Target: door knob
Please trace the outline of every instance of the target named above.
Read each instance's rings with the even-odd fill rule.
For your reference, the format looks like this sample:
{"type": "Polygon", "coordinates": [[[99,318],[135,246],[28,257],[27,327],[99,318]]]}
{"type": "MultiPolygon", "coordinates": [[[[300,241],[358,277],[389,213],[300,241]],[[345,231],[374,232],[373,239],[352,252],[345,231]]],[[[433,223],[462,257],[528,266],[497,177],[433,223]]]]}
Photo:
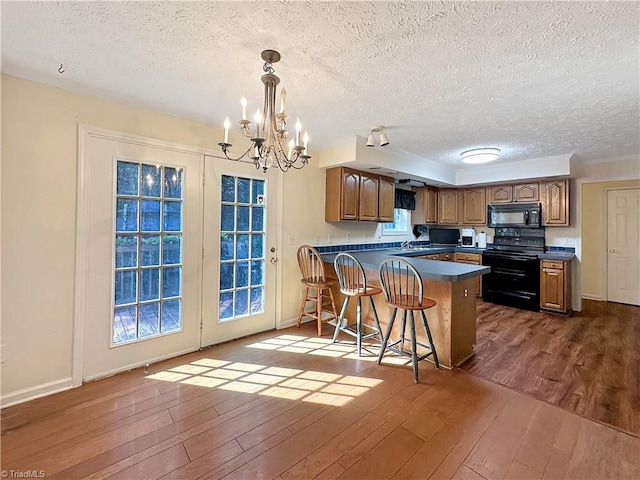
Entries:
{"type": "Polygon", "coordinates": [[[615,253],[615,250],[614,249],[610,249],[609,252],[611,253],[615,253]]]}
{"type": "Polygon", "coordinates": [[[277,258],[273,257],[271,258],[270,259],[270,263],[275,264],[277,262],[277,258]]]}

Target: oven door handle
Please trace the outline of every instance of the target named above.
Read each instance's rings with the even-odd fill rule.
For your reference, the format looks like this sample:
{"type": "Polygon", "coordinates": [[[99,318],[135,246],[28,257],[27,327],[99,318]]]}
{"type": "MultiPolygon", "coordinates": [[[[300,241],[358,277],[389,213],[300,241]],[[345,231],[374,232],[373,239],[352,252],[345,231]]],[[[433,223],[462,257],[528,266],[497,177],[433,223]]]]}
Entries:
{"type": "Polygon", "coordinates": [[[522,262],[526,262],[537,261],[537,257],[524,257],[512,255],[502,254],[499,256],[488,255],[486,254],[484,255],[488,261],[513,260],[522,262]]]}

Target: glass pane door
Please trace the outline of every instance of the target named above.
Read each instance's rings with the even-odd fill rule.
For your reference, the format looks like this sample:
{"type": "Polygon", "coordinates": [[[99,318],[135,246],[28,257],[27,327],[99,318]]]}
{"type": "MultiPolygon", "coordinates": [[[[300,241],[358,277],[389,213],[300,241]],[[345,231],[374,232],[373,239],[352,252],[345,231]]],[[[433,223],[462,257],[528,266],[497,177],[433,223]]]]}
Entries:
{"type": "Polygon", "coordinates": [[[265,229],[265,211],[264,198],[265,180],[245,178],[227,175],[222,175],[221,201],[220,254],[220,280],[219,321],[227,321],[248,315],[264,313],[265,229]]]}
{"type": "Polygon", "coordinates": [[[204,249],[202,346],[214,344],[262,331],[275,328],[275,296],[276,261],[275,240],[276,210],[279,178],[276,172],[261,173],[251,164],[236,162],[206,160],[205,164],[204,249]]]}

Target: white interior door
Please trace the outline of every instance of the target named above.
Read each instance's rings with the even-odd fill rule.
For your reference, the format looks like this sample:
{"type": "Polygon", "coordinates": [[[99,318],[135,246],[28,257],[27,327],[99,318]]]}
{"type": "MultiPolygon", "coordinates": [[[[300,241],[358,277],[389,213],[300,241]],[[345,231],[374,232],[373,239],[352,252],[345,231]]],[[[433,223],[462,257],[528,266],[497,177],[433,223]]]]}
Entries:
{"type": "Polygon", "coordinates": [[[175,150],[89,135],[88,155],[89,165],[88,185],[84,187],[87,217],[85,291],[83,380],[94,379],[164,358],[195,350],[199,347],[202,228],[202,155],[185,153],[175,150]]]}
{"type": "Polygon", "coordinates": [[[608,225],[607,236],[607,291],[607,299],[610,301],[636,305],[640,305],[640,189],[613,190],[607,191],[607,221],[608,225]]]}
{"type": "Polygon", "coordinates": [[[205,159],[204,248],[203,279],[202,346],[212,345],[251,334],[275,328],[277,252],[276,248],[277,228],[277,213],[280,172],[272,168],[265,174],[252,164],[209,158],[205,159]]]}

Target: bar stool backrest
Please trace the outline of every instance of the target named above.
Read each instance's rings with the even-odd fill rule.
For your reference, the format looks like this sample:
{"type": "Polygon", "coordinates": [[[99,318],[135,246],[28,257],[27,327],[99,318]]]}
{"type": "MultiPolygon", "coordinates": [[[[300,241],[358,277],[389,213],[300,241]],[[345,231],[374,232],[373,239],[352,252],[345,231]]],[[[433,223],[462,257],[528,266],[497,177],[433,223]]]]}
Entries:
{"type": "Polygon", "coordinates": [[[423,294],[423,285],[421,276],[415,268],[403,258],[399,257],[390,257],[381,263],[379,270],[380,282],[387,301],[388,303],[399,306],[416,307],[422,306],[423,294]]]}
{"type": "Polygon", "coordinates": [[[297,255],[298,262],[302,275],[304,281],[312,283],[322,283],[326,281],[324,266],[321,256],[314,248],[308,245],[303,245],[298,248],[297,255]]]}
{"type": "Polygon", "coordinates": [[[366,293],[366,274],[360,262],[353,256],[347,253],[338,253],[334,260],[334,268],[339,281],[340,290],[343,294],[350,295],[357,295],[366,293]]]}

